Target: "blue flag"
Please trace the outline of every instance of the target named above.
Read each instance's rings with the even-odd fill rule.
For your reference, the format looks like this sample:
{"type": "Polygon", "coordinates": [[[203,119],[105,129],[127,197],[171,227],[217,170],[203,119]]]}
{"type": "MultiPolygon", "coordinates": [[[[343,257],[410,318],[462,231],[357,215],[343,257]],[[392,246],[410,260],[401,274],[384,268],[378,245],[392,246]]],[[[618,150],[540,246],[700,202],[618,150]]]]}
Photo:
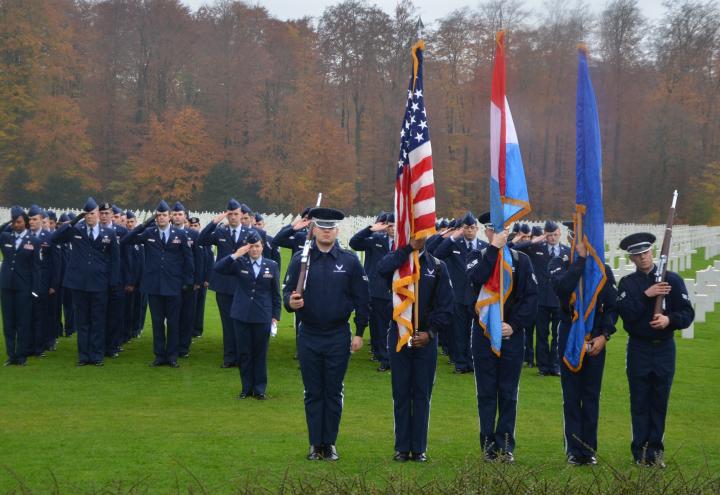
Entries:
{"type": "Polygon", "coordinates": [[[575,248],[577,242],[583,242],[587,248],[588,253],[583,274],[571,298],[571,302],[574,308],[572,324],[563,359],[570,370],[576,372],[581,369],[587,342],[592,331],[598,296],[606,281],[604,262],[604,216],[602,200],[602,164],[599,122],[595,96],[588,68],[586,48],[579,48],[579,55],[576,112],[576,211],[574,218],[576,236],[572,246],[571,261],[576,255],[575,248]]]}

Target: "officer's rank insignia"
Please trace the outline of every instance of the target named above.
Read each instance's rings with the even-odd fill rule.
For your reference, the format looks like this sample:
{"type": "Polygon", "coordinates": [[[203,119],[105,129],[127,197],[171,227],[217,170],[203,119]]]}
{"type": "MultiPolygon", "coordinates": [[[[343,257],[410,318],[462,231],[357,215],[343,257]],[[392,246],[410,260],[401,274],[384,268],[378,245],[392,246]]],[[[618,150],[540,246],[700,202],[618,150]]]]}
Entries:
{"type": "Polygon", "coordinates": [[[682,293],[682,295],[683,299],[688,300],[689,300],[689,298],[688,294],[682,293]]]}
{"type": "Polygon", "coordinates": [[[470,269],[476,265],[479,261],[480,260],[475,259],[468,263],[466,268],[469,269],[470,269]]]}
{"type": "Polygon", "coordinates": [[[173,239],[172,244],[181,244],[181,240],[177,237],[173,239]]]}
{"type": "Polygon", "coordinates": [[[25,243],[23,247],[27,250],[34,250],[34,245],[30,243],[25,243]]]}

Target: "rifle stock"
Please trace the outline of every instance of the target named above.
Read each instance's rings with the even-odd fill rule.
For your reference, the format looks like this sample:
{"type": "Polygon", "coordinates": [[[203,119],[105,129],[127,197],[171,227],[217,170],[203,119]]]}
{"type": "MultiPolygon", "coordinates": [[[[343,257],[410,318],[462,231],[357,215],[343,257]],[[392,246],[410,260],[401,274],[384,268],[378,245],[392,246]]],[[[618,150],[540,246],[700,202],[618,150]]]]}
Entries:
{"type": "MultiPolygon", "coordinates": [[[[301,297],[304,291],[309,265],[309,254],[313,239],[313,230],[312,227],[308,230],[308,234],[302,250],[300,268],[296,290],[296,291],[301,297]]],[[[316,207],[320,206],[322,199],[322,193],[319,193],[316,203],[316,207]]]]}

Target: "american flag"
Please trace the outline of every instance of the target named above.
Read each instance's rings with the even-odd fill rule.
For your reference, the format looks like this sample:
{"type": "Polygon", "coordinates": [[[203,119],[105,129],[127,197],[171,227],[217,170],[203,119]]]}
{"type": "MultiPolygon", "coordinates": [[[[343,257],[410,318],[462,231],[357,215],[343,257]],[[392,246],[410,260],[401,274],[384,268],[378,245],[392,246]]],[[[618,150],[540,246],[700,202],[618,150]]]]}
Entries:
{"type": "MultiPolygon", "coordinates": [[[[395,196],[395,209],[396,227],[394,244],[398,249],[408,244],[411,238],[424,238],[435,233],[436,214],[435,209],[435,194],[430,137],[423,92],[423,56],[424,44],[421,40],[412,47],[413,70],[408,89],[406,110],[400,134],[401,142],[396,181],[395,196]]],[[[416,284],[419,279],[419,260],[417,252],[413,252],[393,276],[393,318],[397,323],[399,335],[397,349],[398,353],[408,341],[417,323],[413,317],[413,304],[416,299],[416,284]]]]}

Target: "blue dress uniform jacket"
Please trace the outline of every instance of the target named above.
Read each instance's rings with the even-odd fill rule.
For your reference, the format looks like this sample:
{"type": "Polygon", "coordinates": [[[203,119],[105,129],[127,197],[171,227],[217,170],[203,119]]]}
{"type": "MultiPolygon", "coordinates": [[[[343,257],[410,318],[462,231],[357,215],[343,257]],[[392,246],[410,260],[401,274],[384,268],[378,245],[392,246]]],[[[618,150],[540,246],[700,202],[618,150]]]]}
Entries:
{"type": "MultiPolygon", "coordinates": [[[[336,442],[342,410],[343,382],[350,356],[351,334],[348,320],[354,309],[355,313],[356,334],[362,336],[369,319],[369,291],[367,277],[356,255],[339,247],[336,243],[327,254],[321,251],[314,245],[310,252],[310,262],[304,294],[304,307],[296,311],[300,323],[297,341],[298,354],[305,391],[305,408],[310,444],[314,446],[332,445],[336,442]]],[[[296,253],[289,264],[283,292],[285,306],[288,311],[293,312],[288,303],[291,295],[297,285],[301,261],[301,253],[296,253]]]]}
{"type": "MultiPolygon", "coordinates": [[[[426,452],[430,412],[431,397],[437,363],[437,338],[433,338],[424,348],[409,348],[405,346],[396,353],[398,338],[397,323],[393,321],[388,336],[390,358],[395,427],[395,450],[404,453],[422,454],[426,452]]],[[[419,254],[420,264],[418,331],[431,331],[436,336],[452,328],[453,294],[447,269],[443,262],[426,251],[419,254]]],[[[412,247],[408,245],[387,255],[378,262],[377,271],[388,280],[392,279],[394,271],[399,268],[412,252],[412,247]]]]}
{"type": "MultiPolygon", "coordinates": [[[[486,456],[493,458],[502,452],[513,453],[515,446],[515,428],[518,394],[518,388],[524,354],[524,336],[522,329],[532,322],[537,311],[538,288],[530,260],[524,253],[511,250],[513,261],[513,288],[504,305],[504,320],[514,331],[508,339],[503,339],[501,353],[499,357],[491,349],[490,342],[479,325],[477,317],[473,319],[472,336],[472,349],[480,424],[480,442],[486,456]]],[[[482,286],[491,277],[498,255],[498,249],[490,244],[484,251],[473,251],[469,259],[467,274],[473,288],[474,297],[476,300],[482,286]]]]}
{"type": "Polygon", "coordinates": [[[270,322],[273,318],[280,321],[281,311],[281,304],[279,282],[280,273],[277,264],[272,260],[262,258],[260,273],[256,279],[250,258],[245,256],[233,260],[230,255],[219,260],[215,265],[215,270],[223,274],[233,276],[237,280],[231,312],[231,318],[245,322],[255,323],[270,322]]]}
{"type": "Polygon", "coordinates": [[[1,232],[0,237],[0,247],[3,257],[3,261],[0,265],[0,304],[2,308],[3,328],[8,359],[11,364],[21,364],[25,363],[27,356],[33,353],[32,344],[32,293],[38,294],[40,283],[40,241],[26,232],[16,250],[16,236],[10,232],[1,232]]]}
{"type": "Polygon", "coordinates": [[[33,301],[33,346],[35,355],[40,355],[54,344],[56,329],[52,317],[52,305],[54,309],[55,295],[51,304],[49,290],[57,281],[60,263],[57,251],[50,243],[51,232],[45,229],[41,229],[35,233],[30,229],[29,234],[35,236],[40,242],[41,275],[38,296],[33,301]]]}
{"type": "MultiPolygon", "coordinates": [[[[581,369],[575,373],[564,364],[561,365],[561,383],[563,394],[564,435],[566,454],[582,462],[596,455],[600,393],[606,353],[604,348],[597,356],[585,354],[581,369]]],[[[550,263],[551,283],[559,299],[561,308],[561,320],[559,328],[559,349],[561,360],[565,351],[572,323],[573,309],[570,302],[573,291],[577,288],[585,268],[586,258],[578,256],[571,263],[556,256],[550,263]]],[[[617,289],[611,268],[605,264],[606,283],[598,295],[592,330],[588,338],[593,338],[605,335],[608,339],[616,330],[617,312],[616,307],[617,289]]]]}
{"type": "Polygon", "coordinates": [[[293,230],[292,224],[285,226],[277,232],[274,238],[274,242],[278,246],[291,249],[292,253],[294,254],[303,249],[303,247],[307,238],[307,229],[304,228],[297,231],[293,230]]]}
{"type": "Polygon", "coordinates": [[[655,299],[647,297],[644,292],[654,283],[657,266],[648,274],[638,271],[622,278],[619,284],[617,307],[625,329],[629,335],[627,348],[626,369],[630,392],[632,431],[631,451],[636,462],[654,463],[662,460],[664,453],[663,439],[670,392],[675,370],[676,351],[673,336],[675,330],[686,328],[694,320],[694,312],[683,280],[674,272],[666,271],[666,281],[671,287],[671,291],[665,298],[665,314],[669,319],[669,325],[663,330],[654,330],[649,323],[653,316],[655,299]]]}
{"type": "Polygon", "coordinates": [[[185,231],[171,226],[168,239],[164,244],[161,239],[161,233],[157,227],[144,228],[141,224],[121,239],[121,245],[132,244],[143,244],[145,253],[144,271],[142,278],[141,290],[148,295],[173,296],[179,296],[183,286],[189,286],[193,284],[194,278],[194,263],[192,251],[185,231]]]}

